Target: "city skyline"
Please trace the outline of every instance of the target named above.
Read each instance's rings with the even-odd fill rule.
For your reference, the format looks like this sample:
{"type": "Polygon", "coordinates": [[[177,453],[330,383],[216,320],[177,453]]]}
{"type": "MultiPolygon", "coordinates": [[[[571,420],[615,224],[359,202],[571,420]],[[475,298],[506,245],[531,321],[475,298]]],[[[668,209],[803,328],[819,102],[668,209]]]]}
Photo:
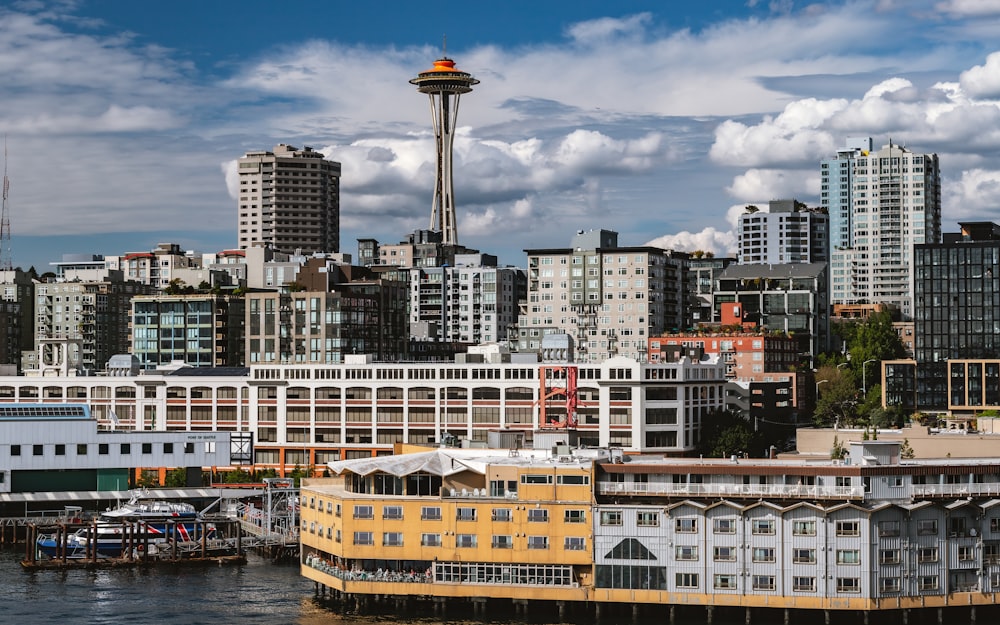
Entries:
{"type": "Polygon", "coordinates": [[[464,244],[499,256],[502,264],[524,264],[524,249],[566,245],[576,230],[603,228],[619,231],[622,245],[658,244],[680,250],[736,251],[733,223],[744,205],[791,197],[818,206],[820,160],[831,157],[847,136],[872,136],[877,149],[890,140],[919,152],[940,154],[944,231],[960,220],[1000,220],[994,196],[1000,183],[1000,51],[1000,1],[765,3],[754,1],[699,4],[633,2],[614,13],[601,3],[510,4],[461,12],[422,7],[280,7],[257,2],[199,10],[195,19],[176,5],[147,7],[119,1],[18,3],[0,11],[0,74],[6,87],[1,129],[8,137],[13,263],[43,271],[63,253],[115,253],[151,249],[164,240],[205,253],[236,247],[235,162],[243,153],[283,143],[310,147],[343,164],[341,250],[354,253],[359,236],[394,242],[427,223],[436,153],[424,102],[407,81],[441,55],[443,34],[448,36],[447,55],[484,83],[463,108],[455,146],[459,236],[464,244]]]}

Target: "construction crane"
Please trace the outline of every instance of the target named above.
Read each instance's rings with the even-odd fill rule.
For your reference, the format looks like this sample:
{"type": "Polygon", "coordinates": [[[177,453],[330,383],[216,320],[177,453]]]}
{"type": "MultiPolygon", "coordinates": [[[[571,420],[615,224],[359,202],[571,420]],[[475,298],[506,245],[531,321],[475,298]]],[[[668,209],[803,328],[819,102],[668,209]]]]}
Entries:
{"type": "Polygon", "coordinates": [[[576,366],[560,365],[542,365],[539,369],[540,390],[538,399],[535,403],[538,407],[538,429],[577,429],[577,406],[578,402],[577,383],[578,370],[576,366]],[[548,412],[549,400],[559,396],[565,397],[564,406],[565,412],[560,411],[548,412]]]}

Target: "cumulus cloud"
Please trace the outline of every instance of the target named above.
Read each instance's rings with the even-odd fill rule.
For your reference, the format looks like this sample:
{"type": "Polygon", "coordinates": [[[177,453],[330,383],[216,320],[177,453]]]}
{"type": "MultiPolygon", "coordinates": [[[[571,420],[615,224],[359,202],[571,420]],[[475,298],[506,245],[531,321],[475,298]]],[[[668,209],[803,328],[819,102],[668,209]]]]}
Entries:
{"type": "Polygon", "coordinates": [[[970,97],[991,98],[1000,98],[1000,52],[994,52],[987,57],[985,64],[975,66],[967,70],[960,75],[960,83],[962,88],[970,97]]]}
{"type": "Polygon", "coordinates": [[[725,189],[733,197],[744,200],[749,203],[758,198],[781,199],[787,199],[813,196],[817,193],[819,185],[819,175],[814,168],[806,170],[751,169],[742,174],[735,177],[732,184],[725,189]]]}
{"type": "Polygon", "coordinates": [[[646,26],[651,23],[652,17],[650,13],[641,13],[623,18],[601,18],[577,23],[570,26],[567,30],[567,35],[577,43],[590,44],[605,41],[612,38],[624,36],[634,36],[642,34],[646,26]]]}
{"type": "Polygon", "coordinates": [[[1000,206],[996,200],[1000,195],[1000,170],[970,169],[962,172],[960,177],[946,181],[942,190],[943,201],[950,207],[948,218],[954,220],[965,220],[969,219],[982,220],[984,214],[990,215],[990,219],[997,219],[1000,215],[1000,206]]]}
{"type": "Polygon", "coordinates": [[[723,256],[735,254],[737,246],[737,238],[733,232],[727,231],[720,231],[713,227],[708,227],[699,232],[689,232],[685,231],[675,234],[661,236],[646,243],[644,245],[679,251],[692,252],[698,250],[710,252],[718,256],[723,256]]]}

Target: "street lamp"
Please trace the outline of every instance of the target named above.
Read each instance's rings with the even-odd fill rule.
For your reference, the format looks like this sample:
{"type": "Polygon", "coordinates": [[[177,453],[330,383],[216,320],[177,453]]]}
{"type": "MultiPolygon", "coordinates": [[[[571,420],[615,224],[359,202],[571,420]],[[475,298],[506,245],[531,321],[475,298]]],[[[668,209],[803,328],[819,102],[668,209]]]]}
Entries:
{"type": "Polygon", "coordinates": [[[821,384],[829,382],[829,380],[828,379],[824,379],[819,381],[815,384],[816,389],[815,393],[817,400],[819,397],[819,388],[821,384]]]}
{"type": "Polygon", "coordinates": [[[862,389],[864,398],[867,396],[866,387],[866,379],[865,372],[867,364],[874,362],[879,362],[879,359],[869,359],[864,362],[862,368],[862,383],[863,387],[862,389]]]}

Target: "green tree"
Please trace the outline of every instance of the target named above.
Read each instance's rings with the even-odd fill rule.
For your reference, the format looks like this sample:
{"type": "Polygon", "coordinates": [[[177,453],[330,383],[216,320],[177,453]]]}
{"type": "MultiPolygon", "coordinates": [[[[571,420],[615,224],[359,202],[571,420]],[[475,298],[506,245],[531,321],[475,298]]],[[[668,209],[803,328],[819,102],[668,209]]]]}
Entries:
{"type": "Polygon", "coordinates": [[[827,372],[829,377],[822,378],[817,383],[818,394],[814,416],[814,422],[817,427],[828,427],[832,426],[849,427],[854,425],[857,415],[857,388],[852,374],[844,368],[839,369],[834,367],[837,373],[833,373],[829,368],[822,368],[818,370],[817,377],[827,372]],[[828,380],[824,384],[821,380],[828,380]]]}
{"type": "Polygon", "coordinates": [[[845,446],[840,442],[838,437],[835,435],[833,442],[830,455],[831,459],[842,459],[847,455],[847,450],[845,446]]]}
{"type": "Polygon", "coordinates": [[[139,478],[136,483],[136,487],[145,488],[156,487],[160,486],[158,476],[158,472],[154,470],[142,470],[139,478]]]}
{"type": "Polygon", "coordinates": [[[904,438],[900,448],[901,457],[904,459],[912,459],[915,457],[915,453],[907,438],[904,438]]]}
{"type": "Polygon", "coordinates": [[[164,487],[177,488],[185,487],[187,475],[185,469],[179,468],[168,472],[165,477],[164,483],[164,487]]]}
{"type": "Polygon", "coordinates": [[[708,457],[727,457],[746,454],[755,457],[760,457],[764,454],[765,446],[763,439],[754,429],[751,423],[738,412],[730,410],[720,410],[708,414],[702,421],[702,437],[697,449],[701,454],[708,457]]]}
{"type": "Polygon", "coordinates": [[[861,381],[861,387],[867,388],[880,379],[880,361],[903,358],[906,354],[905,348],[892,324],[891,314],[886,310],[872,315],[863,323],[857,325],[847,344],[850,356],[851,368],[861,381]],[[863,363],[874,360],[866,367],[863,363]]]}
{"type": "Polygon", "coordinates": [[[224,482],[228,484],[243,484],[251,482],[251,475],[246,471],[239,468],[235,470],[226,472],[224,479],[224,482]]]}

